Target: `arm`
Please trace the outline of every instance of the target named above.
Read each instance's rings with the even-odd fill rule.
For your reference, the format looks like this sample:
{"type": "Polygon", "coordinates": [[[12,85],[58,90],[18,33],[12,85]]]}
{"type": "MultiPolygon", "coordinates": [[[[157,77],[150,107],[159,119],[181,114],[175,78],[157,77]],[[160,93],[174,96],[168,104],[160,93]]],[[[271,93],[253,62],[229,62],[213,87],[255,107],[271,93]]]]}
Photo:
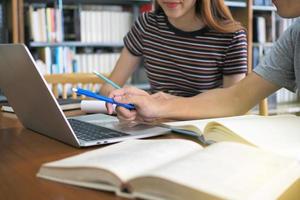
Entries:
{"type": "Polygon", "coordinates": [[[224,76],[223,79],[223,88],[227,88],[235,84],[244,78],[245,78],[246,75],[244,74],[235,74],[237,75],[224,76]]]}
{"type": "Polygon", "coordinates": [[[161,110],[161,118],[184,119],[211,118],[216,117],[231,116],[244,114],[261,100],[274,92],[279,89],[279,87],[267,81],[255,73],[250,73],[246,78],[242,80],[238,83],[228,88],[211,90],[205,93],[200,94],[194,97],[185,99],[176,99],[172,100],[168,103],[166,102],[165,106],[161,110]]]}
{"type": "Polygon", "coordinates": [[[124,118],[132,112],[137,112],[136,119],[141,119],[145,121],[151,121],[163,118],[171,119],[184,120],[204,118],[208,118],[229,116],[240,115],[245,113],[261,100],[272,93],[276,91],[279,87],[265,80],[256,74],[252,73],[244,79],[231,87],[227,88],[210,90],[210,91],[189,98],[179,97],[168,99],[158,98],[154,98],[153,95],[134,95],[137,89],[131,88],[125,90],[121,99],[120,95],[116,100],[125,103],[133,103],[136,107],[136,111],[130,111],[120,107],[117,111],[121,113],[124,118]]]}
{"type": "MultiPolygon", "coordinates": [[[[111,80],[121,86],[123,86],[128,79],[132,74],[140,63],[141,61],[141,57],[135,56],[130,53],[126,47],[124,47],[118,60],[115,67],[110,76],[110,80],[111,80]]],[[[101,88],[100,93],[106,96],[108,96],[111,91],[115,89],[110,85],[105,83],[101,88]]]]}

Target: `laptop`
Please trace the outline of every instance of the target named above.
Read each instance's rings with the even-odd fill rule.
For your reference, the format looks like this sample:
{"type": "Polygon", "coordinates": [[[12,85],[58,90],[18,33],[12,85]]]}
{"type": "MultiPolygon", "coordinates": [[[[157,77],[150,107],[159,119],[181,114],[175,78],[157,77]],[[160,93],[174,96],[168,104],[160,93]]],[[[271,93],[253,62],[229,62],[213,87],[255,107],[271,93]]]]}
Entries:
{"type": "Polygon", "coordinates": [[[133,139],[151,137],[164,134],[169,133],[170,129],[162,127],[143,124],[121,124],[116,117],[103,114],[98,114],[66,118],[58,103],[49,88],[47,83],[39,71],[32,56],[27,48],[24,44],[0,44],[0,87],[21,122],[26,128],[76,147],[83,147],[118,142],[129,139],[133,139]]]}

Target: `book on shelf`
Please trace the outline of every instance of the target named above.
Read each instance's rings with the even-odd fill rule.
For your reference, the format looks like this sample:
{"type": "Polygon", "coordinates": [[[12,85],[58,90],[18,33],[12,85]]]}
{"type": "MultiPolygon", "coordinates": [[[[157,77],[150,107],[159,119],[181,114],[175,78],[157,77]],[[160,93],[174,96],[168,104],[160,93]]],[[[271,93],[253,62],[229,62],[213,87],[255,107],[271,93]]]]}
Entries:
{"type": "Polygon", "coordinates": [[[81,22],[79,16],[80,10],[73,6],[69,7],[65,7],[63,10],[63,18],[64,36],[64,40],[67,41],[80,41],[80,32],[81,22]]]}
{"type": "Polygon", "coordinates": [[[261,50],[260,52],[261,48],[259,47],[255,47],[255,45],[252,49],[252,59],[253,57],[252,62],[253,69],[258,66],[261,56],[261,50]]]}
{"type": "Polygon", "coordinates": [[[93,42],[114,43],[122,43],[124,37],[129,30],[131,26],[132,18],[132,14],[128,11],[123,10],[122,6],[97,6],[83,6],[79,13],[80,25],[81,23],[80,32],[80,37],[82,42],[93,42]]]}
{"type": "Polygon", "coordinates": [[[265,4],[265,0],[254,0],[253,3],[253,5],[264,5],[265,4]]]}
{"type": "Polygon", "coordinates": [[[253,3],[253,5],[262,6],[272,6],[273,5],[272,0],[254,0],[253,3]]]}
{"type": "Polygon", "coordinates": [[[63,30],[62,26],[63,26],[62,12],[61,8],[43,7],[36,7],[31,4],[29,7],[27,15],[29,20],[28,20],[30,31],[30,38],[32,41],[39,42],[59,42],[63,41],[63,30]]]}
{"type": "Polygon", "coordinates": [[[253,116],[245,116],[232,118],[213,119],[209,121],[191,121],[171,123],[172,126],[190,129],[197,126],[197,130],[206,129],[201,131],[207,139],[220,141],[207,146],[188,140],[180,139],[170,139],[130,140],[60,160],[43,164],[37,173],[38,177],[73,185],[114,192],[118,195],[130,198],[155,199],[278,199],[296,199],[300,194],[300,171],[299,156],[300,148],[299,129],[300,122],[299,117],[287,116],[261,118],[253,116]],[[252,142],[256,146],[243,144],[250,138],[256,138],[252,142]],[[254,137],[246,135],[251,132],[254,137]],[[239,131],[246,132],[242,136],[239,131]],[[268,148],[274,144],[273,148],[268,148]]]}
{"type": "Polygon", "coordinates": [[[30,39],[35,42],[61,42],[65,40],[87,42],[94,43],[92,42],[117,43],[122,43],[123,38],[130,28],[133,18],[131,12],[124,10],[122,6],[101,6],[97,5],[83,6],[77,6],[62,8],[58,7],[48,7],[46,4],[42,6],[36,6],[30,3],[28,11],[28,19],[30,31],[30,39]]]}
{"type": "Polygon", "coordinates": [[[255,16],[253,22],[253,40],[254,42],[265,43],[267,39],[266,32],[266,18],[262,16],[255,16]]]}
{"type": "Polygon", "coordinates": [[[6,7],[6,3],[4,2],[0,2],[0,43],[7,43],[8,41],[8,37],[9,33],[7,25],[7,21],[6,12],[5,13],[6,9],[5,9],[6,7]]]}
{"type": "MultiPolygon", "coordinates": [[[[81,100],[79,99],[57,99],[57,101],[60,107],[63,111],[73,110],[80,109],[81,107],[81,100]]],[[[9,112],[13,113],[14,111],[12,107],[10,106],[8,102],[7,102],[3,104],[2,103],[1,111],[9,112]]]]}
{"type": "Polygon", "coordinates": [[[40,70],[43,75],[46,74],[69,73],[92,73],[93,71],[97,71],[103,74],[110,74],[112,71],[120,55],[120,52],[107,52],[103,51],[101,52],[95,51],[97,52],[91,52],[79,51],[69,47],[56,47],[54,48],[47,47],[43,48],[39,48],[37,52],[39,60],[43,62],[39,67],[40,70]]]}

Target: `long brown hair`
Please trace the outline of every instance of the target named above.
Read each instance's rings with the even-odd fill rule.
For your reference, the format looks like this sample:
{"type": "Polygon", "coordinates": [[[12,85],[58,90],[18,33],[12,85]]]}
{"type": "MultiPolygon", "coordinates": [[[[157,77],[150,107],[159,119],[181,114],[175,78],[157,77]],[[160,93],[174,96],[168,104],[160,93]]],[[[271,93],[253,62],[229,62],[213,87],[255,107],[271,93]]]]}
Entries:
{"type": "MultiPolygon", "coordinates": [[[[234,19],[229,9],[225,4],[224,0],[196,0],[195,8],[196,10],[196,14],[201,17],[201,18],[206,25],[212,29],[222,33],[229,33],[237,31],[241,29],[244,29],[240,23],[234,20],[234,19]]],[[[162,9],[159,5],[156,0],[154,2],[154,6],[155,12],[159,12],[163,10],[162,9]]]]}

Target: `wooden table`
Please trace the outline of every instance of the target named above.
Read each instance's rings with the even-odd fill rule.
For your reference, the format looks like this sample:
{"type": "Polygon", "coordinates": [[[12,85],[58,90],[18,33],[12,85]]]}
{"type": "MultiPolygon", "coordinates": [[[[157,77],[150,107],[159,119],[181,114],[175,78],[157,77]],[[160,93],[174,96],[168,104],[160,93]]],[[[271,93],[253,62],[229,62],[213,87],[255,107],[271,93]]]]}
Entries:
{"type": "MultiPolygon", "coordinates": [[[[112,193],[89,189],[82,188],[59,183],[37,178],[36,174],[41,164],[60,159],[86,151],[94,149],[98,147],[79,149],[73,147],[26,129],[21,125],[15,114],[6,113],[0,112],[0,199],[7,200],[16,200],[20,199],[25,200],[40,200],[47,199],[58,200],[77,199],[92,200],[96,199],[111,200],[109,199],[116,200],[124,199],[116,196],[112,193]]],[[[77,113],[69,113],[73,115],[77,113]]]]}

